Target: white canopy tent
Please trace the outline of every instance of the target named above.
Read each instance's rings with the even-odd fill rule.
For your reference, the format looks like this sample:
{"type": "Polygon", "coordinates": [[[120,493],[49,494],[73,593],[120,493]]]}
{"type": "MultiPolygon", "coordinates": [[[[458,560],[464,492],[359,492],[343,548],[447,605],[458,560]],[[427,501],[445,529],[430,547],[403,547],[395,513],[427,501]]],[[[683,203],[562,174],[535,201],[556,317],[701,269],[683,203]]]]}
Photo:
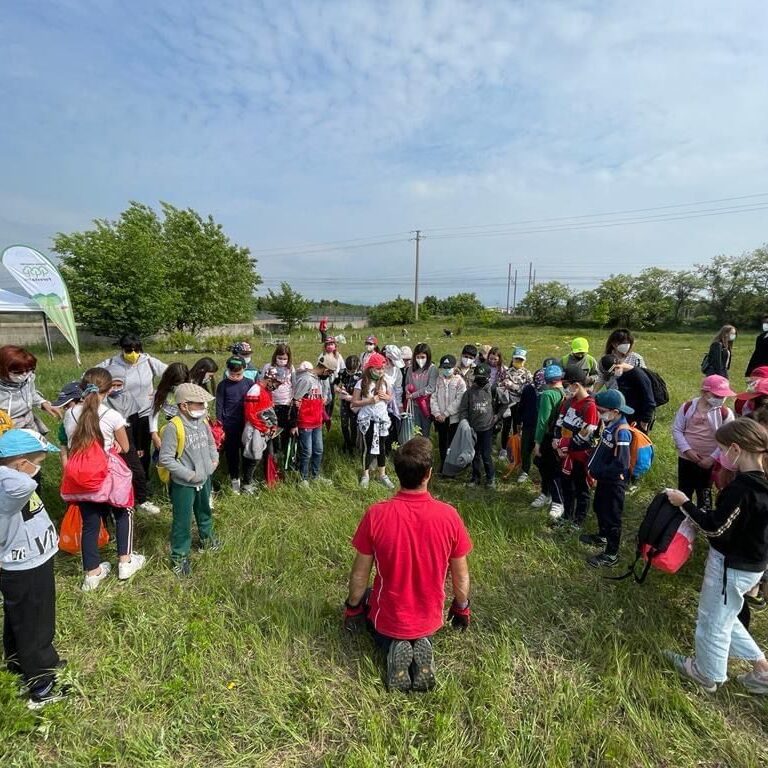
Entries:
{"type": "Polygon", "coordinates": [[[38,303],[28,296],[23,296],[0,288],[0,314],[40,315],[42,319],[44,336],[49,359],[53,359],[51,340],[47,316],[38,303]]]}

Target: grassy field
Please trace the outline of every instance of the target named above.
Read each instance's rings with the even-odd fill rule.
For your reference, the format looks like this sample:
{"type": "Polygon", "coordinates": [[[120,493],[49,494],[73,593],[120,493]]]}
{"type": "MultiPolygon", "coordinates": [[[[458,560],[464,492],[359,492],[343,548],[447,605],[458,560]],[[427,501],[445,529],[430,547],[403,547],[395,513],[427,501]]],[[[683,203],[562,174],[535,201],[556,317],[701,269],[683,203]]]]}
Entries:
{"type": "MultiPolygon", "coordinates": [[[[498,492],[470,491],[457,482],[435,482],[432,492],[457,506],[472,534],[473,626],[464,635],[443,629],[436,641],[438,688],[428,695],[391,695],[384,689],[381,665],[367,637],[344,637],[339,626],[352,552],[348,542],[366,506],[386,494],[379,485],[360,493],[355,465],[338,452],[340,436],[336,425],[326,445],[324,468],[336,486],[303,493],[290,481],[256,499],[221,495],[214,516],[226,548],[220,553],[194,556],[192,578],[180,583],[167,568],[169,506],[158,518],[138,517],[135,548],[149,556],[148,566],[126,587],[111,579],[95,593],[81,593],[80,559],[58,554],[58,649],[67,658],[76,696],[33,715],[16,696],[14,678],[0,671],[0,751],[3,766],[391,766],[767,766],[768,709],[765,702],[744,693],[734,681],[710,697],[678,679],[658,655],[666,647],[690,651],[706,544],[699,540],[694,559],[674,578],[653,572],[644,586],[607,582],[583,563],[586,553],[572,535],[551,533],[544,513],[529,508],[537,490],[504,483],[498,492]]],[[[697,391],[699,363],[710,342],[706,335],[641,334],[636,347],[670,384],[672,403],[661,409],[654,435],[659,451],[654,469],[628,504],[624,558],[633,556],[633,536],[643,509],[656,491],[675,480],[676,464],[669,429],[676,405],[697,391]]],[[[438,326],[424,326],[408,343],[429,337],[436,354],[459,351],[463,342],[500,343],[507,359],[514,343],[529,347],[532,363],[564,350],[569,335],[560,329],[466,330],[459,339],[442,340],[438,326]]],[[[79,372],[63,351],[54,364],[41,363],[38,374],[42,390],[50,395],[79,372]]],[[[46,499],[54,517],[61,516],[54,459],[45,470],[46,499]]],[[[738,341],[733,378],[739,389],[751,339],[738,341]]],[[[298,361],[317,353],[317,343],[307,335],[295,350],[298,361]]],[[[752,622],[757,641],[768,645],[765,613],[752,622]]],[[[606,334],[587,333],[597,354],[606,334]]],[[[104,351],[86,353],[84,363],[93,364],[104,357],[104,351]]],[[[381,340],[399,342],[399,334],[378,332],[381,340]]],[[[263,346],[253,356],[260,363],[269,352],[263,346]]],[[[355,340],[343,352],[358,352],[362,342],[355,340]]]]}

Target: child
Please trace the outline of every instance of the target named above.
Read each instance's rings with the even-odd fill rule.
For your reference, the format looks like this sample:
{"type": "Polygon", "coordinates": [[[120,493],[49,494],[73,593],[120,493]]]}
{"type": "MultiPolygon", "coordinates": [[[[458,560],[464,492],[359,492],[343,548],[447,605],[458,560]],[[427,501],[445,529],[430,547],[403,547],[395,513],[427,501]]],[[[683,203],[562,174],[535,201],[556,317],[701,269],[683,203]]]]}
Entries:
{"type": "Polygon", "coordinates": [[[598,522],[598,534],[581,534],[579,542],[605,550],[588,558],[586,563],[594,568],[616,566],[621,538],[622,518],[627,485],[630,479],[630,450],[632,435],[625,416],[633,414],[633,409],[629,407],[620,391],[608,389],[599,393],[594,398],[603,427],[600,440],[588,464],[589,472],[597,482],[594,497],[593,506],[598,522]]]}
{"type": "Polygon", "coordinates": [[[598,426],[599,418],[594,399],[587,390],[588,375],[581,366],[572,366],[565,370],[563,380],[568,389],[568,397],[562,404],[555,428],[555,447],[561,462],[562,487],[564,509],[562,517],[555,521],[555,525],[569,525],[576,530],[580,529],[587,515],[590,499],[590,490],[587,474],[587,464],[591,448],[592,437],[598,426]]]}
{"type": "Polygon", "coordinates": [[[268,368],[277,368],[278,372],[279,385],[272,393],[274,406],[278,421],[278,425],[283,431],[280,438],[281,450],[285,452],[290,438],[289,429],[289,416],[293,399],[293,379],[295,372],[292,362],[292,353],[289,345],[282,343],[276,345],[270,363],[265,366],[264,371],[268,368]]]}
{"type": "Polygon", "coordinates": [[[0,590],[3,598],[4,623],[3,642],[7,668],[22,677],[29,694],[28,707],[33,710],[63,698],[67,689],[56,685],[56,669],[64,665],[52,643],[55,633],[55,597],[54,556],[59,549],[56,529],[38,495],[36,477],[47,453],[57,453],[58,449],[32,430],[11,428],[0,437],[0,590]]]}
{"type": "Polygon", "coordinates": [[[500,400],[508,403],[510,415],[503,426],[501,438],[502,442],[501,447],[504,451],[506,458],[506,447],[510,432],[518,433],[522,427],[522,423],[519,405],[524,387],[533,382],[533,375],[525,366],[528,351],[521,347],[515,347],[510,367],[506,371],[506,375],[499,385],[500,400]]]}
{"type": "MultiPolygon", "coordinates": [[[[82,400],[83,394],[79,380],[65,385],[59,393],[53,404],[56,408],[61,408],[64,414],[82,400]]],[[[68,440],[63,420],[59,424],[57,437],[60,445],[60,457],[62,469],[65,467],[68,459],[68,440]]]]}
{"type": "Polygon", "coordinates": [[[259,380],[259,372],[252,360],[252,349],[250,344],[246,341],[241,341],[234,344],[230,349],[233,356],[241,358],[244,362],[243,373],[243,377],[251,381],[259,380]]]}
{"type": "Polygon", "coordinates": [[[699,508],[711,508],[711,475],[717,447],[715,436],[720,426],[734,419],[733,411],[724,405],[726,398],[734,395],[729,386],[727,379],[716,375],[704,377],[701,386],[701,395],[684,403],[677,412],[672,429],[673,439],[678,451],[678,487],[687,497],[692,498],[695,492],[699,508]]]}
{"type": "Polygon", "coordinates": [[[174,397],[175,388],[181,383],[188,382],[190,373],[188,368],[184,363],[174,362],[167,367],[162,376],[153,397],[153,402],[150,417],[150,433],[153,446],[155,450],[159,450],[160,445],[159,428],[160,414],[167,420],[174,417],[178,412],[174,397]]]}
{"type": "Polygon", "coordinates": [[[701,369],[705,375],[718,375],[728,379],[732,356],[733,344],[737,336],[737,332],[735,327],[731,325],[724,325],[714,338],[706,355],[703,361],[701,369]]]}
{"type": "Polygon", "coordinates": [[[752,671],[737,678],[749,692],[768,695],[768,663],[763,652],[737,618],[742,608],[745,594],[757,585],[768,564],[768,480],[765,473],[768,448],[768,431],[754,420],[741,418],[724,424],[717,430],[715,438],[721,452],[737,470],[736,478],[720,493],[714,510],[703,510],[696,507],[683,491],[669,489],[667,493],[670,503],[681,508],[711,541],[700,595],[695,640],[695,656],[687,657],[667,651],[666,655],[680,674],[712,694],[727,678],[728,657],[732,656],[753,663],[752,671]]]}
{"type": "Polygon", "coordinates": [[[394,484],[386,475],[387,443],[390,423],[388,406],[393,397],[393,392],[385,377],[386,358],[377,352],[368,358],[361,380],[356,384],[351,406],[357,413],[358,432],[363,436],[363,471],[359,486],[364,489],[369,487],[369,471],[375,463],[377,469],[377,480],[388,489],[394,489],[394,484]]]}
{"type": "Polygon", "coordinates": [[[335,357],[337,361],[337,368],[332,375],[323,381],[323,392],[326,405],[325,407],[326,415],[325,422],[328,429],[331,428],[332,419],[335,402],[335,386],[338,381],[344,365],[343,360],[338,353],[337,340],[335,336],[327,335],[324,341],[323,348],[323,354],[331,355],[335,357]]]}
{"type": "Polygon", "coordinates": [[[551,504],[550,515],[552,519],[559,519],[564,512],[559,459],[553,446],[555,426],[564,397],[564,393],[562,380],[564,373],[561,367],[555,363],[551,363],[543,368],[543,377],[546,387],[537,395],[537,419],[534,437],[534,460],[541,476],[541,493],[530,505],[535,508],[541,508],[551,504]]]}
{"type": "Polygon", "coordinates": [[[478,350],[476,345],[468,344],[463,347],[459,363],[456,368],[457,373],[464,379],[468,389],[471,387],[474,375],[476,362],[478,355],[478,350]]]}
{"type": "Polygon", "coordinates": [[[518,407],[518,415],[521,427],[521,472],[517,479],[518,483],[522,484],[528,482],[535,442],[535,436],[538,413],[538,399],[535,387],[532,380],[523,386],[518,407]]]}
{"type": "Polygon", "coordinates": [[[389,433],[386,440],[387,455],[391,452],[393,445],[398,440],[404,409],[402,404],[408,393],[404,389],[404,376],[403,372],[404,366],[400,348],[395,345],[385,345],[383,353],[386,360],[383,377],[392,396],[387,405],[390,423],[389,433]]]}
{"type": "MultiPolygon", "coordinates": [[[[123,454],[130,450],[123,417],[104,403],[112,387],[112,377],[106,369],[97,367],[87,370],[80,385],[83,394],[82,401],[66,412],[64,422],[68,443],[70,458],[87,449],[96,441],[107,453],[115,446],[123,454]]],[[[83,522],[81,546],[84,574],[83,591],[95,590],[111,571],[110,562],[100,562],[98,539],[101,522],[110,516],[114,518],[118,553],[118,579],[128,580],[145,565],[145,556],[132,552],[133,542],[133,509],[114,507],[107,503],[80,500],[79,504],[83,522]]]]}
{"type": "Polygon", "coordinates": [[[365,343],[364,352],[360,355],[361,368],[364,368],[367,361],[370,356],[375,353],[379,353],[378,341],[377,337],[373,335],[370,335],[366,338],[365,343]]]}
{"type": "MultiPolygon", "coordinates": [[[[594,357],[589,354],[589,343],[587,339],[582,337],[577,337],[572,340],[571,345],[571,353],[563,357],[561,361],[561,367],[565,370],[572,366],[580,367],[586,374],[589,379],[594,379],[597,375],[597,363],[594,357]]],[[[592,386],[594,381],[587,380],[587,387],[592,386]]]]}
{"type": "Polygon", "coordinates": [[[642,367],[619,361],[615,355],[604,355],[599,362],[600,380],[614,385],[605,387],[609,389],[618,389],[624,396],[627,405],[632,408],[635,416],[634,420],[638,428],[647,434],[651,429],[655,420],[656,403],[650,378],[642,367]]]}
{"type": "Polygon", "coordinates": [[[299,436],[299,463],[301,479],[300,486],[307,489],[310,479],[326,485],[332,485],[331,481],[320,476],[324,448],[322,431],[325,405],[321,381],[335,375],[338,368],[338,361],[335,355],[323,354],[314,368],[309,362],[302,363],[297,372],[293,395],[294,399],[289,421],[291,434],[299,436]]]}
{"type": "Polygon", "coordinates": [[[241,488],[241,477],[242,433],[245,425],[244,402],[253,380],[245,377],[245,362],[242,357],[233,356],[227,360],[225,377],[218,385],[216,391],[216,418],[223,426],[225,432],[224,449],[232,491],[239,495],[241,488]]]}
{"type": "Polygon", "coordinates": [[[427,343],[418,343],[414,349],[413,366],[409,369],[405,383],[405,394],[406,400],[411,401],[414,420],[414,425],[420,429],[422,436],[430,438],[431,424],[430,398],[435,389],[437,378],[437,370],[432,361],[431,349],[427,343]]]}
{"type": "MultiPolygon", "coordinates": [[[[245,398],[245,422],[259,432],[265,439],[265,445],[277,435],[278,424],[273,402],[273,393],[281,384],[280,378],[281,372],[276,368],[265,368],[261,380],[253,383],[245,398]]],[[[243,479],[242,494],[254,494],[256,490],[253,481],[255,470],[258,462],[254,459],[243,456],[243,479]]]]}
{"type": "Polygon", "coordinates": [[[211,476],[218,465],[218,454],[210,427],[207,422],[207,404],[215,398],[196,384],[182,383],[176,389],[177,416],[183,429],[183,442],[177,427],[177,421],[173,417],[163,432],[159,456],[159,464],[170,472],[169,493],[172,505],[171,544],[171,562],[174,573],[181,577],[190,575],[191,523],[194,514],[200,539],[200,550],[217,551],[221,548],[221,541],[214,535],[210,503],[211,487],[211,476]]]}
{"type": "Polygon", "coordinates": [[[362,371],[360,367],[360,358],[356,355],[349,355],[345,361],[345,368],[341,374],[339,382],[336,387],[336,392],[340,399],[341,428],[344,442],[344,451],[352,456],[356,452],[357,424],[357,414],[351,407],[355,386],[362,376],[362,371]]]}
{"type": "Polygon", "coordinates": [[[479,485],[481,478],[480,474],[481,466],[485,468],[486,486],[490,489],[495,488],[495,468],[492,456],[492,447],[494,428],[501,415],[494,412],[493,396],[490,389],[490,366],[486,363],[479,363],[474,370],[473,383],[462,397],[458,420],[466,419],[475,433],[475,453],[472,465],[472,475],[469,486],[474,487],[479,485]]]}
{"type": "Polygon", "coordinates": [[[202,357],[192,367],[189,372],[189,381],[203,388],[211,394],[215,394],[216,387],[215,374],[218,370],[218,365],[215,360],[209,357],[202,357]]]}
{"type": "Polygon", "coordinates": [[[440,359],[436,387],[430,399],[431,412],[436,426],[440,459],[440,468],[438,472],[442,473],[443,465],[449,448],[459,423],[459,412],[464,394],[467,388],[465,380],[456,371],[456,358],[452,355],[445,355],[440,359]]]}

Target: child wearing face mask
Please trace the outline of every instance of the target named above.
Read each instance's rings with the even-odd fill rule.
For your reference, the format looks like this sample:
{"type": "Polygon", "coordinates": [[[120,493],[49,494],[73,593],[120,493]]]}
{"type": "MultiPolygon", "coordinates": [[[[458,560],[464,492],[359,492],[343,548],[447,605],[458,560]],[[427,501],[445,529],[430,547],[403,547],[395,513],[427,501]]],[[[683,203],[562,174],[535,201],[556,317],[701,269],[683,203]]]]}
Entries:
{"type": "Polygon", "coordinates": [[[603,427],[599,442],[588,463],[589,472],[597,482],[594,494],[593,506],[598,524],[598,532],[594,534],[585,533],[580,536],[580,543],[603,550],[587,559],[587,564],[594,568],[611,567],[617,564],[622,528],[622,521],[627,485],[630,479],[630,451],[632,436],[626,417],[635,413],[627,404],[622,393],[617,390],[606,390],[595,395],[595,401],[603,427]]]}
{"type": "Polygon", "coordinates": [[[713,375],[704,378],[701,385],[701,395],[685,402],[677,412],[672,429],[673,439],[678,451],[678,487],[687,497],[692,498],[695,492],[698,506],[707,509],[711,508],[711,475],[716,456],[717,446],[715,435],[720,426],[733,420],[735,415],[725,404],[726,398],[734,396],[725,377],[713,375]]]}
{"type": "Polygon", "coordinates": [[[761,326],[761,331],[756,338],[754,351],[751,356],[744,375],[749,378],[755,369],[762,366],[768,366],[768,315],[763,315],[760,320],[761,326]]]}
{"type": "Polygon", "coordinates": [[[475,367],[477,363],[478,351],[476,345],[468,344],[463,347],[459,362],[456,367],[456,371],[465,381],[467,388],[471,387],[473,382],[475,367]]]}
{"type": "Polygon", "coordinates": [[[211,430],[207,422],[207,405],[215,398],[196,384],[182,383],[176,389],[177,417],[171,419],[163,432],[159,456],[159,464],[170,472],[169,490],[173,511],[170,540],[171,544],[171,565],[175,574],[181,577],[190,575],[191,525],[193,514],[197,525],[201,551],[219,551],[222,542],[214,535],[210,502],[211,492],[211,477],[218,464],[218,454],[211,430]]]}
{"type": "Polygon", "coordinates": [[[36,476],[47,453],[57,453],[58,449],[36,433],[25,429],[9,429],[0,438],[0,590],[3,600],[4,621],[3,644],[7,668],[21,677],[29,697],[27,707],[37,709],[66,695],[66,689],[57,685],[56,670],[63,665],[53,644],[56,618],[55,599],[54,557],[58,549],[57,531],[37,493],[36,476]]]}
{"type": "Polygon", "coordinates": [[[439,472],[441,473],[448,449],[455,435],[459,421],[459,412],[463,396],[467,388],[466,382],[456,371],[456,358],[452,355],[445,355],[439,360],[438,377],[435,390],[430,397],[430,405],[438,436],[438,446],[440,458],[440,467],[439,472]]]}
{"type": "Polygon", "coordinates": [[[243,377],[249,380],[254,381],[259,378],[259,371],[252,361],[252,349],[250,344],[246,341],[241,341],[234,344],[230,349],[233,356],[242,358],[245,364],[243,370],[243,377]]]}
{"type": "Polygon", "coordinates": [[[245,363],[242,358],[234,356],[227,359],[225,376],[219,384],[216,391],[216,417],[225,430],[224,449],[232,491],[236,494],[240,493],[241,485],[242,434],[245,424],[244,402],[246,396],[253,382],[244,375],[245,363]]]}
{"type": "Polygon", "coordinates": [[[36,357],[23,348],[13,345],[5,345],[0,348],[0,408],[7,413],[16,428],[29,428],[44,434],[47,429],[34,413],[33,408],[39,408],[60,418],[60,414],[36,388],[35,373],[37,362],[36,357]]]}
{"type": "Polygon", "coordinates": [[[510,432],[517,433],[521,431],[522,425],[522,415],[520,409],[520,405],[523,389],[534,381],[532,371],[526,368],[527,350],[521,347],[515,347],[513,354],[510,367],[506,369],[505,375],[498,387],[506,394],[505,400],[509,405],[509,416],[502,424],[501,448],[504,455],[499,458],[506,458],[506,447],[510,432]]]}
{"type": "MultiPolygon", "coordinates": [[[[587,339],[582,337],[577,337],[572,340],[570,354],[564,356],[560,361],[561,367],[565,370],[571,367],[580,367],[589,379],[597,376],[597,363],[594,357],[589,354],[589,343],[587,339]]],[[[591,385],[592,381],[587,384],[591,385]]]]}
{"type": "Polygon", "coordinates": [[[202,357],[192,367],[189,372],[189,381],[200,386],[211,394],[215,394],[216,386],[215,375],[218,370],[218,364],[211,357],[202,357]]]}
{"type": "Polygon", "coordinates": [[[422,436],[429,438],[432,424],[431,418],[430,399],[435,390],[438,376],[437,369],[432,362],[432,355],[430,346],[425,343],[420,343],[415,346],[413,360],[405,381],[405,398],[413,403],[414,425],[420,429],[422,436]]]}
{"type": "Polygon", "coordinates": [[[327,335],[323,347],[323,355],[329,355],[334,357],[337,361],[337,367],[332,375],[323,380],[323,388],[326,405],[325,408],[326,414],[325,423],[328,430],[330,431],[335,402],[335,389],[344,366],[343,358],[338,353],[337,339],[331,335],[327,335]]]}
{"type": "Polygon", "coordinates": [[[372,354],[380,352],[377,337],[373,335],[370,335],[366,338],[363,353],[360,355],[361,367],[364,368],[369,358],[372,354]]]}
{"type": "Polygon", "coordinates": [[[351,407],[355,387],[362,377],[362,371],[360,365],[360,358],[356,355],[349,355],[345,361],[345,368],[341,374],[339,383],[336,387],[336,392],[341,401],[340,410],[342,437],[344,441],[344,451],[353,456],[357,449],[357,414],[351,407]]]}
{"type": "Polygon", "coordinates": [[[293,382],[295,371],[292,361],[292,353],[289,344],[276,344],[270,363],[264,366],[262,376],[269,368],[276,368],[279,373],[280,384],[272,394],[275,411],[278,421],[278,425],[283,431],[279,439],[281,450],[285,451],[290,437],[289,426],[291,404],[293,400],[293,382]]]}

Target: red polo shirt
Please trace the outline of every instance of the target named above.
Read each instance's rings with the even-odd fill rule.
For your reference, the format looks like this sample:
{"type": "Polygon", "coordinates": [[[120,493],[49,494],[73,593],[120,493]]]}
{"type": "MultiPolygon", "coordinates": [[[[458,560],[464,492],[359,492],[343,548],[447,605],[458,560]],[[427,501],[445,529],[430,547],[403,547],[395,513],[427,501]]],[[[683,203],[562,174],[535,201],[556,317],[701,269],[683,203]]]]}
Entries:
{"type": "Polygon", "coordinates": [[[452,506],[436,500],[428,493],[409,493],[400,491],[392,499],[372,505],[363,516],[351,543],[359,553],[375,557],[376,574],[369,602],[369,617],[379,633],[391,638],[412,640],[432,635],[442,626],[445,595],[445,580],[450,560],[466,556],[473,549],[470,537],[456,509],[452,506]]]}

